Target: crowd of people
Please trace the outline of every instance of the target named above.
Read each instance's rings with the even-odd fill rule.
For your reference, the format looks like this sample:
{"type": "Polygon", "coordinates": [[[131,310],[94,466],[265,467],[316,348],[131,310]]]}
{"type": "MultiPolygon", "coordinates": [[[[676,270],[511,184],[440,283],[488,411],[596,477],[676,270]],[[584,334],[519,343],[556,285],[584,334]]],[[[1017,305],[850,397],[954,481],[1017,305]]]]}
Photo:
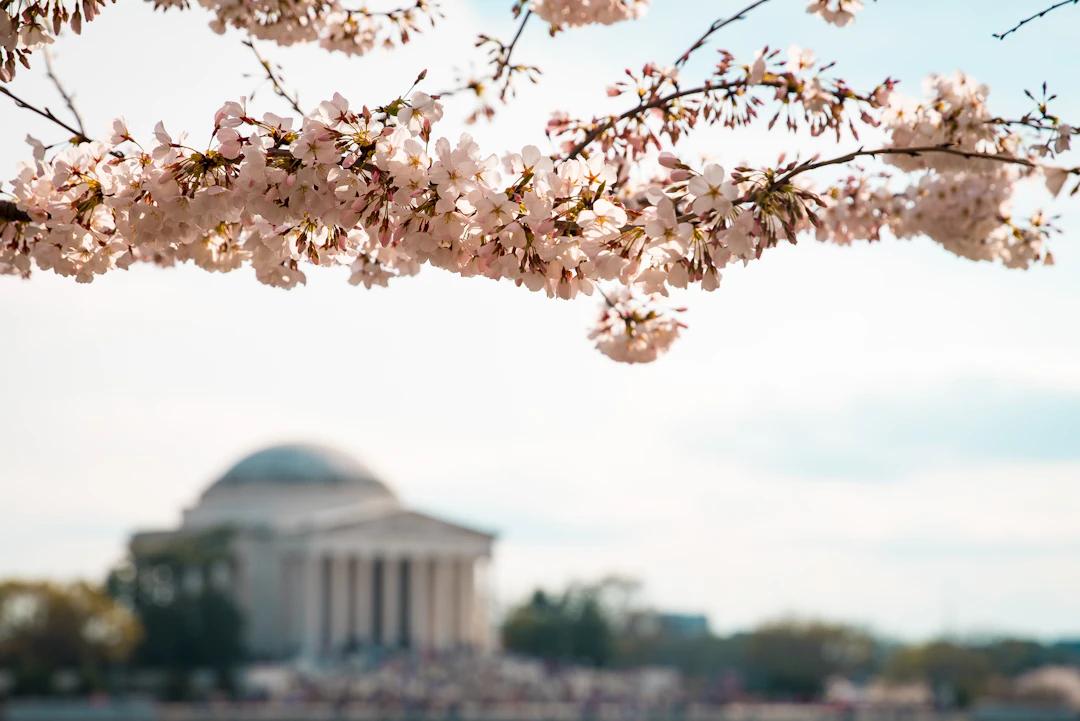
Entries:
{"type": "Polygon", "coordinates": [[[356,659],[350,664],[280,676],[278,688],[250,688],[270,699],[288,703],[320,702],[332,704],[352,717],[393,718],[466,718],[475,721],[502,719],[650,718],[676,715],[691,699],[678,673],[665,669],[604,670],[573,666],[548,664],[541,661],[505,656],[453,654],[430,659],[409,655],[356,659]]]}
{"type": "MultiPolygon", "coordinates": [[[[675,670],[664,668],[603,669],[547,662],[506,655],[453,654],[427,658],[403,654],[380,657],[356,657],[348,663],[322,668],[251,667],[244,676],[243,686],[254,706],[260,719],[278,718],[270,708],[287,717],[291,710],[321,708],[328,718],[357,719],[466,719],[470,721],[502,721],[604,719],[693,719],[698,720],[743,718],[752,708],[758,714],[764,707],[741,705],[742,694],[736,677],[722,675],[707,683],[686,679],[675,670]]],[[[784,718],[813,719],[845,719],[853,704],[824,702],[772,708],[784,718]]],[[[907,710],[929,710],[918,703],[907,710]]]]}

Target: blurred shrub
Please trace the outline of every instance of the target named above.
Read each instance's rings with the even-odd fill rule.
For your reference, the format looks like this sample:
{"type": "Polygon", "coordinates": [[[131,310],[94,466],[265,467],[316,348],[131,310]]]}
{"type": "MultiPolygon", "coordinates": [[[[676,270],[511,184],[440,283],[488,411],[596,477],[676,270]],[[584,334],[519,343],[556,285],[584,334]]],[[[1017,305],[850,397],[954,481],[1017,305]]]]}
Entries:
{"type": "Polygon", "coordinates": [[[141,627],[130,611],[99,588],[83,582],[68,584],[41,582],[9,581],[0,583],[0,667],[6,670],[11,683],[11,692],[17,694],[82,693],[106,688],[108,670],[126,662],[141,637],[141,627]]]}

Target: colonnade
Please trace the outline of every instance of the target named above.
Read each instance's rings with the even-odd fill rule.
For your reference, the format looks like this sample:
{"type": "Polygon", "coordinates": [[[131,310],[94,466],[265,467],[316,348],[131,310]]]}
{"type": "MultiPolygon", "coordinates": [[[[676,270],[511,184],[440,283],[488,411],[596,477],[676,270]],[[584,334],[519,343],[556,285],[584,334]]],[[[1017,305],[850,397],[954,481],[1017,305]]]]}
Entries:
{"type": "Polygon", "coordinates": [[[306,658],[328,657],[369,646],[434,650],[482,646],[485,640],[485,620],[477,586],[477,558],[456,556],[363,555],[338,553],[313,553],[297,559],[299,573],[286,575],[287,592],[299,602],[299,649],[306,658]]]}

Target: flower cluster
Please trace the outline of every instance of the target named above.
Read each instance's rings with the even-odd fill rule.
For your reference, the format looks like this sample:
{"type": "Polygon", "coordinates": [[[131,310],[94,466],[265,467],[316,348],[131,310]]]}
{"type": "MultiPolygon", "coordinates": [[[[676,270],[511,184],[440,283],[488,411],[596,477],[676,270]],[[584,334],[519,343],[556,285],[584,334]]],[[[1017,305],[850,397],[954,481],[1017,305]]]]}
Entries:
{"type": "MultiPolygon", "coordinates": [[[[921,102],[894,96],[883,118],[890,138],[886,163],[907,172],[908,186],[897,189],[897,182],[886,174],[870,177],[852,177],[826,194],[828,202],[817,237],[846,243],[857,239],[878,240],[885,229],[898,238],[928,237],[959,256],[975,260],[999,261],[1011,268],[1026,268],[1035,262],[1053,260],[1044,245],[1053,228],[1039,212],[1022,224],[1012,218],[1011,207],[1016,181],[1036,171],[1033,159],[1044,152],[1038,141],[1030,143],[1010,128],[1031,128],[1031,121],[1006,121],[992,116],[987,105],[988,88],[959,73],[949,77],[933,76],[927,82],[929,98],[921,102]],[[939,148],[941,152],[903,153],[904,148],[939,148]]],[[[1056,192],[1075,169],[1043,167],[1051,192],[1056,192]]],[[[1053,152],[1065,152],[1072,130],[1068,125],[1053,128],[1056,146],[1053,152]]]]}
{"type": "Polygon", "coordinates": [[[629,363],[646,363],[654,361],[668,350],[678,337],[681,330],[686,327],[675,315],[686,310],[681,308],[672,309],[664,308],[655,296],[636,295],[628,288],[622,287],[613,295],[605,295],[600,317],[589,335],[590,339],[595,341],[596,348],[613,360],[629,363]]]}
{"type": "Polygon", "coordinates": [[[532,10],[554,28],[576,27],[591,24],[599,24],[610,25],[621,21],[640,18],[648,8],[650,0],[533,0],[532,10]]]}
{"type": "MultiPolygon", "coordinates": [[[[363,6],[353,8],[337,0],[198,0],[199,4],[214,13],[211,28],[220,33],[229,27],[241,29],[257,39],[269,40],[281,45],[316,42],[325,49],[359,56],[377,47],[388,47],[409,42],[412,35],[435,23],[438,13],[437,4],[432,0],[415,0],[405,6],[385,11],[372,11],[363,6]]],[[[188,0],[151,0],[157,9],[188,8],[188,0]]]]}
{"type": "Polygon", "coordinates": [[[817,237],[821,240],[847,244],[860,240],[879,241],[885,231],[902,240],[926,236],[957,256],[979,261],[997,261],[1010,268],[1027,268],[1037,262],[1052,263],[1052,257],[1046,248],[1046,241],[1054,229],[1039,212],[1023,222],[1012,219],[1010,209],[1016,175],[1002,168],[950,173],[925,173],[909,186],[898,191],[883,177],[852,176],[826,193],[826,206],[819,214],[817,237]]]}
{"type": "MultiPolygon", "coordinates": [[[[961,72],[948,76],[931,76],[926,83],[927,100],[911,100],[895,94],[882,120],[890,133],[892,147],[902,147],[947,145],[958,150],[1011,153],[1016,152],[1018,137],[999,124],[994,123],[987,103],[988,89],[961,72]]],[[[907,171],[931,167],[943,171],[969,167],[971,162],[961,156],[939,155],[935,156],[893,156],[888,162],[907,171]]]]}
{"type": "Polygon", "coordinates": [[[830,131],[839,138],[844,130],[854,130],[856,122],[876,124],[875,114],[888,104],[895,82],[888,78],[867,92],[856,92],[843,79],[825,76],[810,52],[793,46],[785,56],[781,51],[762,49],[750,64],[738,64],[732,54],[722,51],[711,76],[698,87],[685,87],[676,68],[647,64],[638,75],[627,70],[627,79],[614,83],[607,92],[611,97],[630,96],[638,103],[622,114],[576,121],[561,113],[553,116],[548,124],[548,134],[560,141],[565,152],[573,156],[585,151],[602,151],[609,160],[634,161],[651,149],[676,144],[683,136],[702,124],[717,124],[731,128],[746,126],[757,120],[766,104],[771,102],[778,110],[766,120],[770,127],[781,120],[790,131],[805,127],[815,136],[830,131]]]}
{"type": "Polygon", "coordinates": [[[29,57],[34,50],[51,43],[64,27],[69,27],[77,34],[81,32],[83,22],[92,21],[106,4],[106,0],[72,0],[70,7],[61,0],[0,0],[0,82],[9,82],[15,77],[17,66],[30,67],[29,57]]]}
{"type": "Polygon", "coordinates": [[[863,0],[810,0],[807,12],[820,15],[826,22],[842,27],[847,25],[853,21],[856,13],[863,9],[863,0]]]}

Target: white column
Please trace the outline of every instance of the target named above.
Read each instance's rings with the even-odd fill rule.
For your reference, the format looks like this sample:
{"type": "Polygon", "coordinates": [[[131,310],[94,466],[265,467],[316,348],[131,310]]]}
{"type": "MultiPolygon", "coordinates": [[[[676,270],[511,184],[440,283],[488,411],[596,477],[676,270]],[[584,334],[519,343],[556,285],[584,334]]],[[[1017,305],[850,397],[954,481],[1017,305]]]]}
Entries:
{"type": "Polygon", "coordinates": [[[397,646],[400,640],[399,636],[400,622],[399,615],[400,593],[400,558],[384,556],[383,567],[383,587],[382,620],[383,644],[388,647],[397,646]]]}
{"type": "Polygon", "coordinates": [[[421,556],[415,556],[410,559],[410,587],[411,639],[413,648],[420,651],[428,650],[432,646],[430,637],[429,618],[429,592],[428,588],[430,560],[421,556]]]}
{"type": "Polygon", "coordinates": [[[435,556],[425,560],[424,567],[426,598],[426,625],[428,632],[428,647],[433,650],[439,649],[438,623],[439,613],[438,609],[439,601],[437,593],[438,587],[438,560],[435,556]]]}
{"type": "Polygon", "coordinates": [[[301,558],[299,575],[302,621],[300,639],[301,656],[309,661],[319,657],[321,641],[322,591],[321,566],[321,558],[313,553],[307,553],[301,558]]]}
{"type": "Polygon", "coordinates": [[[482,556],[474,561],[474,628],[476,634],[478,649],[488,651],[494,649],[493,624],[490,607],[492,596],[490,569],[490,557],[482,556]]]}
{"type": "Polygon", "coordinates": [[[473,570],[474,566],[472,558],[467,557],[458,560],[455,565],[458,579],[458,635],[457,640],[460,645],[471,647],[476,646],[473,622],[474,590],[475,579],[473,570]]]}
{"type": "Polygon", "coordinates": [[[278,630],[277,634],[279,641],[276,651],[283,655],[295,653],[300,645],[299,623],[300,613],[299,604],[295,602],[298,585],[295,579],[295,565],[292,558],[282,554],[277,560],[279,569],[277,590],[278,600],[276,607],[276,613],[273,620],[278,630]]]}
{"type": "Polygon", "coordinates": [[[372,583],[373,565],[371,557],[356,557],[356,591],[355,598],[356,602],[355,613],[357,639],[364,644],[370,644],[372,640],[373,625],[372,618],[373,609],[372,604],[373,590],[372,583]]]}
{"type": "Polygon", "coordinates": [[[331,597],[330,636],[329,651],[334,654],[340,653],[348,639],[348,625],[349,611],[348,607],[349,593],[347,585],[348,581],[348,557],[341,554],[335,554],[331,562],[331,578],[330,585],[331,597]]]}
{"type": "Polygon", "coordinates": [[[434,582],[431,597],[433,605],[433,638],[435,648],[440,650],[450,648],[454,641],[454,584],[453,563],[452,559],[443,557],[434,559],[434,582]]]}

